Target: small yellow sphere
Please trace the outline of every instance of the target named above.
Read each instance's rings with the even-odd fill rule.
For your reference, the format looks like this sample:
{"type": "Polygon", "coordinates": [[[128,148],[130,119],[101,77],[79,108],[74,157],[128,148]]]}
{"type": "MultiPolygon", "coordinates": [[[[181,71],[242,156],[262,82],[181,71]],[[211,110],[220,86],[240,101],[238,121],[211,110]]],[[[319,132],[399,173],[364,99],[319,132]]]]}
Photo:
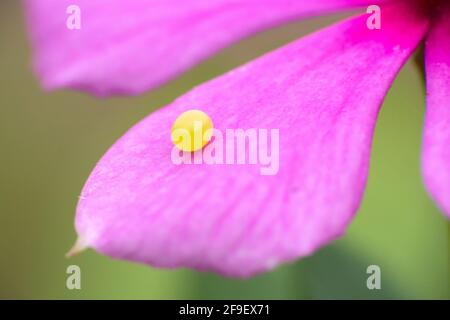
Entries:
{"type": "Polygon", "coordinates": [[[194,152],[201,149],[210,141],[212,137],[213,123],[211,119],[207,114],[200,110],[189,110],[178,116],[173,125],[171,131],[171,135],[172,141],[178,149],[187,152],[194,152]]]}

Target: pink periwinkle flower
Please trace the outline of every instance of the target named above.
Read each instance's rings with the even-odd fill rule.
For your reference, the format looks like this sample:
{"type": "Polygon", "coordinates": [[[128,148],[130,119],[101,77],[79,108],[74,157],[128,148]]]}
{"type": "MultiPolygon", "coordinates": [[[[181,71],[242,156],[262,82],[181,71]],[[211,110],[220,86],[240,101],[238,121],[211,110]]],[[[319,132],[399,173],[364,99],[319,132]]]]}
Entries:
{"type": "MultiPolygon", "coordinates": [[[[424,40],[427,93],[427,105],[422,157],[424,180],[428,190],[443,212],[450,215],[450,0],[388,0],[378,3],[382,10],[382,29],[370,30],[367,26],[367,14],[351,18],[287,45],[193,89],[164,108],[153,113],[132,128],[110,148],[94,169],[81,194],[76,217],[76,228],[79,238],[76,250],[87,246],[111,257],[144,263],[158,267],[185,267],[216,272],[228,276],[245,277],[269,270],[280,264],[308,255],[342,235],[354,216],[360,204],[367,178],[372,137],[379,108],[394,78],[419,44],[424,40]],[[280,161],[278,175],[261,175],[259,165],[174,165],[171,159],[170,129],[177,116],[188,109],[201,109],[213,119],[216,129],[239,128],[280,128],[280,161]]],[[[87,91],[98,96],[138,94],[161,85],[229,44],[256,32],[288,21],[332,11],[373,5],[373,0],[42,0],[26,0],[26,6],[33,46],[35,68],[45,88],[52,89],[65,87],[87,91]],[[77,4],[81,10],[82,24],[80,30],[68,30],[66,24],[66,7],[77,4]]]]}

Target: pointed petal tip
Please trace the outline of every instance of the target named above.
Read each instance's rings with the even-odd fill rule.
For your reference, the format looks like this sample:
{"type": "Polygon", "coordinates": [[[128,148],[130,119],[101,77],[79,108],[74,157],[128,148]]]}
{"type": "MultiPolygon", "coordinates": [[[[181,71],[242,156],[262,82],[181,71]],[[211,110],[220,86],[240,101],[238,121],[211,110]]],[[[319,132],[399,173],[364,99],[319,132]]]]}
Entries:
{"type": "Polygon", "coordinates": [[[71,258],[79,254],[84,251],[89,247],[83,239],[79,238],[78,238],[75,243],[72,247],[65,255],[66,258],[71,258]]]}

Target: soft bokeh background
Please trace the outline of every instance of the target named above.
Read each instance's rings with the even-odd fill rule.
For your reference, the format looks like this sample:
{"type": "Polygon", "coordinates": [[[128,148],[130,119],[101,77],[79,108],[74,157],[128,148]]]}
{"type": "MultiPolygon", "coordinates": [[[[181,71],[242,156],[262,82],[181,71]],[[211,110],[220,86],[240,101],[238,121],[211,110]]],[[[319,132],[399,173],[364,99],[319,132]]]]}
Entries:
{"type": "Polygon", "coordinates": [[[114,298],[210,298],[299,299],[322,298],[402,298],[449,299],[449,271],[450,225],[428,197],[421,182],[419,159],[424,106],[424,89],[419,70],[411,62],[401,73],[387,98],[379,118],[373,148],[371,170],[367,191],[360,211],[345,237],[304,260],[279,268],[275,271],[249,280],[232,280],[213,275],[184,270],[167,271],[110,259],[90,251],[68,261],[63,255],[75,240],[73,221],[77,197],[92,168],[109,146],[137,121],[199,83],[218,75],[259,55],[342,18],[342,14],[295,23],[266,32],[241,42],[200,65],[177,80],[153,92],[140,97],[100,100],[75,92],[63,91],[44,93],[30,70],[30,51],[19,0],[1,0],[0,8],[0,298],[114,298]],[[382,268],[382,291],[369,291],[366,287],[366,268],[373,263],[382,268]],[[80,265],[82,272],[82,290],[66,290],[66,267],[71,264],[80,265]]]}

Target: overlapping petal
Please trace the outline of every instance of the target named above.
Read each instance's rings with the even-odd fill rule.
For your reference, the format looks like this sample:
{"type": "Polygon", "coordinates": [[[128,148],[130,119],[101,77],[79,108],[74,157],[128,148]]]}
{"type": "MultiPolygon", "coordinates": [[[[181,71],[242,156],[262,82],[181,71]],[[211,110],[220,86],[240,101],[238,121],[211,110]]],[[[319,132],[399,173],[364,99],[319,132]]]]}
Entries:
{"type": "Polygon", "coordinates": [[[450,216],[450,4],[442,4],[435,17],[433,25],[427,38],[426,51],[427,101],[427,106],[424,136],[423,153],[423,170],[425,183],[429,192],[448,216],[450,216]]]}
{"type": "Polygon", "coordinates": [[[34,65],[43,85],[49,89],[65,87],[84,90],[100,96],[123,94],[136,94],[155,87],[176,76],[195,64],[235,41],[255,32],[280,23],[308,15],[367,4],[369,0],[318,0],[310,1],[288,0],[75,0],[26,0],[27,13],[34,50],[34,65]],[[66,10],[69,5],[77,5],[81,11],[81,30],[68,30],[66,26],[67,15],[66,10]]]}
{"type": "Polygon", "coordinates": [[[302,39],[196,88],[165,108],[154,113],[135,126],[118,141],[98,163],[83,190],[77,210],[76,227],[83,243],[109,256],[164,267],[187,267],[218,272],[225,275],[242,277],[268,270],[282,262],[305,256],[343,234],[360,203],[367,177],[371,139],[377,114],[385,94],[399,69],[420,41],[427,28],[427,21],[405,7],[394,6],[383,8],[383,30],[367,30],[365,17],[352,19],[302,39]],[[210,115],[217,129],[279,128],[280,132],[279,173],[273,176],[260,175],[260,165],[175,165],[171,160],[170,126],[180,113],[191,108],[201,109],[210,115]]]}

